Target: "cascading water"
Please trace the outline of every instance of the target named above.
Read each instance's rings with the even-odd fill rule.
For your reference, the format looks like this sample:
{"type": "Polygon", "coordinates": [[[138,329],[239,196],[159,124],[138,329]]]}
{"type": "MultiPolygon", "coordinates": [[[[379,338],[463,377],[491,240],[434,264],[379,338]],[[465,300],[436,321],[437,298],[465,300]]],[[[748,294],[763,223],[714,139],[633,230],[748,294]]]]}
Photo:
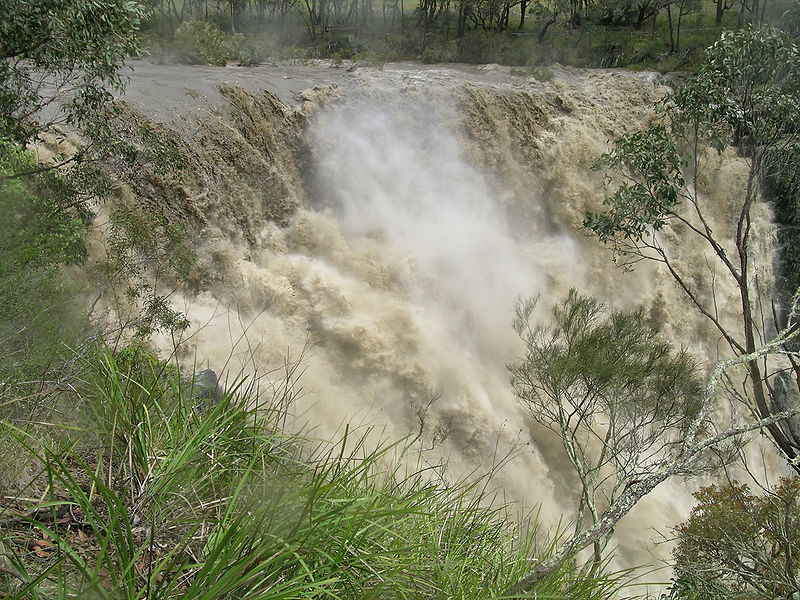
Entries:
{"type": "MultiPolygon", "coordinates": [[[[522,348],[510,325],[516,297],[539,296],[541,320],[572,285],[620,309],[643,305],[665,323],[668,336],[708,360],[716,358],[716,335],[693,312],[669,279],[647,264],[630,274],[616,270],[606,252],[579,229],[586,210],[598,207],[602,194],[600,178],[589,168],[614,136],[649,119],[652,105],[667,91],[652,75],[556,69],[552,82],[516,77],[501,67],[444,69],[400,65],[351,73],[320,67],[293,67],[283,80],[277,70],[247,70],[244,89],[228,86],[218,95],[213,78],[230,77],[231,72],[206,70],[189,97],[174,91],[174,110],[148,108],[153,81],[165,86],[171,76],[155,67],[133,79],[129,99],[145,113],[164,122],[184,144],[192,169],[162,212],[191,216],[204,241],[198,251],[204,270],[202,292],[175,297],[176,306],[187,313],[193,325],[184,344],[203,365],[227,373],[268,371],[305,348],[303,395],[295,409],[299,423],[313,425],[321,437],[330,436],[346,423],[375,424],[393,439],[418,432],[421,409],[431,401],[422,442],[425,461],[446,463],[452,477],[484,471],[511,450],[516,455],[493,480],[506,499],[541,507],[541,518],[553,525],[573,517],[576,486],[556,438],[534,427],[511,391],[505,366],[522,348]],[[266,87],[289,103],[295,80],[316,90],[296,95],[300,105],[290,109],[273,96],[254,93],[266,87]],[[267,220],[281,214],[282,224],[267,220]]],[[[680,484],[666,484],[621,523],[616,536],[621,565],[648,563],[651,526],[664,529],[684,516],[692,497],[680,484]]],[[[741,179],[744,167],[733,155],[719,158],[707,177],[722,200],[719,219],[725,220],[724,200],[741,179]]],[[[674,253],[696,260],[700,251],[675,240],[674,253]]]]}

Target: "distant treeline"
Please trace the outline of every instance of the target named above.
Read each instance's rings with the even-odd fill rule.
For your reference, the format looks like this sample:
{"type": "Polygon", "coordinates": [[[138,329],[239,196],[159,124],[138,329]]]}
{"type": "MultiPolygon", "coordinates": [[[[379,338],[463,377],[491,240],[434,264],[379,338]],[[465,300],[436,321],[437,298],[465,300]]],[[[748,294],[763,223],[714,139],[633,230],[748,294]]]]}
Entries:
{"type": "Polygon", "coordinates": [[[626,31],[630,34],[651,32],[667,53],[677,53],[682,47],[681,34],[688,28],[704,31],[700,44],[716,37],[721,27],[738,27],[748,23],[772,22],[779,25],[793,21],[797,2],[789,0],[415,0],[273,0],[145,0],[152,10],[151,25],[163,34],[174,35],[182,23],[192,20],[212,21],[220,28],[233,34],[265,29],[277,25],[292,33],[295,42],[303,41],[313,43],[336,36],[367,37],[380,33],[387,35],[407,33],[411,30],[441,37],[445,41],[464,38],[470,31],[527,34],[541,44],[555,33],[596,35],[600,33],[626,31]]]}

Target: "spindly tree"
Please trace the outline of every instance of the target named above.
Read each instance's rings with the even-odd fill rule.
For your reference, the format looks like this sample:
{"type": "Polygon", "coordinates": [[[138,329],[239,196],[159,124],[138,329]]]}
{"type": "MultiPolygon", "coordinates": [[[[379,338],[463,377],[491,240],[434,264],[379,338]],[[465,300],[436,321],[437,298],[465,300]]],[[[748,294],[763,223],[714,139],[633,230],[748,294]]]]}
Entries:
{"type": "Polygon", "coordinates": [[[573,3],[567,0],[537,0],[528,4],[528,10],[533,16],[538,31],[537,36],[538,43],[542,43],[550,27],[558,23],[560,19],[567,20],[573,3]]]}
{"type": "MultiPolygon", "coordinates": [[[[598,165],[607,175],[608,190],[603,211],[588,214],[584,225],[612,250],[627,268],[644,259],[661,263],[698,311],[711,322],[736,356],[752,355],[786,320],[772,303],[772,288],[759,269],[754,221],[765,179],[785,167],[785,157],[794,155],[800,135],[800,51],[790,39],[776,30],[750,28],[726,33],[708,51],[700,74],[663,103],[665,121],[617,140],[609,153],[603,156],[598,165]],[[747,176],[728,219],[714,224],[712,205],[703,195],[701,177],[709,151],[721,151],[728,146],[735,147],[747,166],[747,176]],[[705,280],[714,284],[703,287],[686,261],[680,261],[664,243],[661,233],[674,228],[698,241],[706,250],[691,263],[708,265],[705,280]],[[738,293],[738,324],[723,316],[718,290],[727,281],[738,293]]],[[[748,381],[740,397],[759,420],[785,409],[791,398],[775,385],[777,378],[787,381],[785,369],[763,360],[747,361],[748,381]]],[[[800,434],[788,423],[772,423],[768,428],[771,439],[793,467],[800,472],[800,434]]],[[[794,387],[800,385],[800,367],[793,361],[794,387]]]]}
{"type": "MultiPolygon", "coordinates": [[[[674,424],[663,430],[667,435],[663,444],[640,445],[639,430],[631,428],[630,440],[643,449],[638,458],[638,468],[629,472],[624,488],[617,487],[592,523],[570,537],[532,565],[530,571],[507,590],[510,595],[525,594],[557,570],[564,562],[573,558],[584,548],[603,543],[613,531],[617,524],[639,501],[672,476],[690,473],[706,467],[709,454],[729,454],[738,447],[741,436],[783,422],[800,414],[800,408],[776,412],[765,418],[743,421],[734,416],[724,421],[718,416],[719,394],[735,369],[753,361],[784,354],[786,346],[800,337],[800,293],[795,298],[785,327],[771,340],[748,355],[738,356],[717,363],[700,397],[684,409],[674,410],[684,399],[669,400],[671,395],[691,392],[693,385],[667,379],[667,386],[657,385],[654,390],[663,390],[653,397],[648,391],[653,383],[644,365],[634,358],[631,365],[644,385],[636,390],[629,382],[629,395],[620,395],[615,402],[623,410],[640,410],[642,414],[631,417],[632,421],[639,419],[642,439],[646,440],[649,432],[658,427],[659,409],[647,408],[649,403],[667,391],[665,398],[670,404],[666,410],[674,424]],[[673,425],[682,435],[669,435],[673,425]]],[[[583,439],[613,431],[607,412],[611,409],[591,400],[596,380],[604,387],[608,384],[599,375],[605,371],[626,381],[625,374],[616,371],[614,364],[621,365],[641,351],[642,346],[610,343],[622,356],[614,357],[596,346],[597,356],[588,356],[582,351],[569,350],[574,345],[581,347],[584,334],[591,340],[598,339],[594,331],[605,327],[590,320],[582,328],[579,320],[562,333],[556,314],[556,326],[543,336],[531,330],[534,352],[530,345],[524,363],[543,359],[537,347],[547,351],[543,356],[552,355],[541,367],[532,364],[519,367],[517,388],[522,400],[536,398],[533,402],[548,403],[556,423],[563,422],[567,426],[562,439],[580,453],[580,445],[571,440],[582,439],[575,432],[584,431],[583,439]]],[[[601,478],[586,479],[591,486],[604,483],[601,478]]],[[[605,472],[616,473],[620,467],[611,463],[605,472]]],[[[604,440],[596,440],[594,448],[605,448],[604,440]]],[[[617,430],[625,438],[626,427],[617,430]]],[[[567,309],[569,301],[558,310],[567,309]]],[[[607,345],[613,337],[602,341],[607,345]]],[[[676,373],[686,372],[682,366],[676,373]]]]}
{"type": "MultiPolygon", "coordinates": [[[[625,486],[584,530],[570,537],[548,557],[533,565],[530,572],[508,591],[513,594],[526,592],[581,550],[606,539],[617,523],[646,495],[671,476],[702,466],[707,450],[736,449],[741,435],[753,431],[766,431],[792,467],[800,471],[800,438],[798,394],[797,340],[800,335],[800,294],[773,311],[756,267],[754,220],[762,183],[768,174],[785,166],[781,163],[797,143],[800,123],[800,52],[788,38],[775,30],[750,29],[725,34],[709,50],[700,74],[663,103],[664,119],[642,131],[620,138],[597,165],[607,173],[608,192],[602,212],[589,214],[584,225],[612,250],[615,259],[628,269],[645,260],[660,262],[697,310],[714,325],[730,348],[733,357],[718,362],[708,381],[697,412],[674,445],[668,444],[663,452],[625,486]],[[709,151],[720,150],[734,145],[747,165],[747,177],[725,231],[712,218],[712,211],[702,194],[700,174],[709,151]],[[709,285],[701,289],[702,280],[663,243],[662,235],[668,228],[679,228],[682,236],[694,236],[706,249],[704,256],[694,257],[693,264],[707,264],[709,285]],[[738,323],[724,316],[716,293],[721,278],[727,278],[738,292],[738,323]],[[735,410],[723,419],[719,411],[721,390],[733,394],[751,410],[746,416],[735,410]],[[744,386],[730,385],[738,368],[746,372],[744,386]]],[[[547,366],[555,369],[557,384],[570,381],[559,373],[559,362],[547,366]]]]}
{"type": "MultiPolygon", "coordinates": [[[[514,327],[526,345],[525,357],[509,366],[515,392],[534,420],[560,438],[564,454],[573,469],[578,493],[574,530],[575,536],[600,522],[604,509],[618,499],[629,485],[645,477],[658,462],[681,444],[700,407],[702,386],[696,374],[694,362],[685,351],[677,351],[659,337],[659,330],[641,309],[632,312],[606,311],[601,302],[572,289],[565,300],[552,309],[552,326],[536,326],[531,322],[535,301],[519,303],[514,327]]],[[[602,553],[611,531],[593,543],[595,568],[602,563],[602,553]]]]}

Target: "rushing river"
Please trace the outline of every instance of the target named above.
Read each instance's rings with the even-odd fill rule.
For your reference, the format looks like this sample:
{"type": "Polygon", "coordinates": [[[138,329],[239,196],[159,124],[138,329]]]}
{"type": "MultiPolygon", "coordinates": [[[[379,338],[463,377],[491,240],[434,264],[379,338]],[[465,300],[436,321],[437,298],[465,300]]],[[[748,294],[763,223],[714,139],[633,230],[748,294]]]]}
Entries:
{"type": "MultiPolygon", "coordinates": [[[[491,483],[506,499],[540,511],[550,526],[573,518],[577,488],[557,438],[535,427],[513,395],[505,365],[520,354],[521,346],[510,325],[516,298],[538,295],[540,320],[572,285],[620,309],[644,305],[675,343],[688,346],[704,363],[717,359],[717,336],[696,315],[669,278],[649,264],[627,273],[615,268],[608,253],[580,229],[585,213],[600,206],[602,178],[590,168],[612,138],[653,118],[652,105],[668,91],[657,75],[553,68],[553,78],[544,82],[499,66],[442,68],[399,64],[348,70],[322,64],[247,69],[159,66],[137,63],[127,98],[135,111],[162,124],[191,158],[188,174],[179,182],[161,180],[128,196],[189,225],[199,238],[198,292],[172,295],[175,303],[192,321],[182,356],[231,377],[240,372],[262,374],[265,390],[286,356],[303,359],[294,414],[297,427],[311,428],[314,436],[331,437],[346,424],[377,427],[374,436],[393,439],[421,433],[419,461],[447,465],[442,476],[453,479],[486,471],[511,454],[491,483]]],[[[619,565],[652,563],[653,540],[688,513],[692,490],[677,482],[664,485],[622,522],[617,532],[619,565]]],[[[702,180],[720,226],[728,222],[727,207],[746,170],[732,153],[713,158],[702,180]]],[[[663,240],[677,260],[694,263],[701,290],[705,280],[702,250],[676,238],[663,240]]],[[[721,318],[736,318],[735,290],[718,289],[721,318]]],[[[769,231],[769,212],[760,209],[757,226],[769,231]]]]}

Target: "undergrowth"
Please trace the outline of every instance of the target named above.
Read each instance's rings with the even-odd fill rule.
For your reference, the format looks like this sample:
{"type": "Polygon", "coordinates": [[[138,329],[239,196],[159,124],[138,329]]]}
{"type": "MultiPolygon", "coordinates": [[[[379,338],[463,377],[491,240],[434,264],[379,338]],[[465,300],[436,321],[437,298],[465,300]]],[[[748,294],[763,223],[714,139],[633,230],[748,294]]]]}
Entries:
{"type": "MultiPolygon", "coordinates": [[[[548,544],[536,543],[536,524],[520,525],[505,507],[490,504],[480,480],[448,485],[407,467],[409,448],[404,442],[375,446],[367,441],[370,432],[345,431],[336,442],[319,442],[285,428],[293,386],[281,386],[266,399],[252,380],[241,378],[223,390],[199,390],[196,383],[140,345],[118,352],[101,348],[85,365],[83,381],[67,397],[71,417],[43,429],[21,418],[2,422],[0,440],[6,452],[14,445],[28,476],[4,487],[0,518],[0,597],[11,599],[99,598],[112,600],[211,599],[264,600],[320,598],[354,599],[497,599],[527,572],[531,560],[547,554],[548,544]]],[[[532,592],[531,598],[611,598],[621,586],[620,577],[582,576],[569,563],[532,592]]],[[[64,392],[52,400],[54,406],[64,406],[64,392]]]]}

